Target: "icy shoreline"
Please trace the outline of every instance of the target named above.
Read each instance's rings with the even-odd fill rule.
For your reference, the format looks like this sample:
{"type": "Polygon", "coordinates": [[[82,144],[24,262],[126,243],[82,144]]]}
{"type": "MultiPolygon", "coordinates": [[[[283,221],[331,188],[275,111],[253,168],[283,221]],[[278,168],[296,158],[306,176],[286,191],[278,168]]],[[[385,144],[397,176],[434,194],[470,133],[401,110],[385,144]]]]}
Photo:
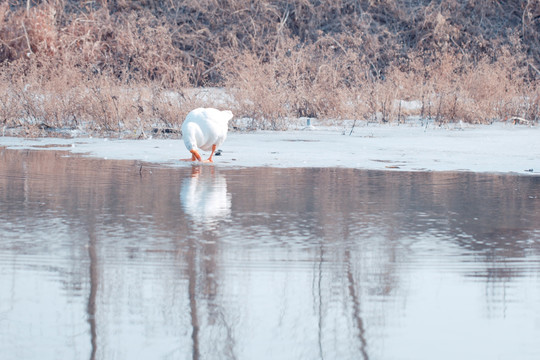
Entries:
{"type": "MultiPolygon", "coordinates": [[[[350,128],[322,127],[282,132],[260,131],[247,133],[231,132],[222,147],[222,156],[216,157],[214,165],[221,167],[337,167],[376,170],[407,171],[461,171],[540,175],[540,127],[534,127],[497,123],[499,124],[459,127],[454,129],[403,125],[371,125],[364,124],[355,127],[353,133],[349,136],[350,128]]],[[[189,162],[178,161],[189,156],[181,139],[122,140],[98,138],[46,138],[28,139],[12,137],[0,137],[0,146],[12,149],[28,149],[61,150],[105,159],[136,160],[173,166],[192,166],[189,162]]]]}

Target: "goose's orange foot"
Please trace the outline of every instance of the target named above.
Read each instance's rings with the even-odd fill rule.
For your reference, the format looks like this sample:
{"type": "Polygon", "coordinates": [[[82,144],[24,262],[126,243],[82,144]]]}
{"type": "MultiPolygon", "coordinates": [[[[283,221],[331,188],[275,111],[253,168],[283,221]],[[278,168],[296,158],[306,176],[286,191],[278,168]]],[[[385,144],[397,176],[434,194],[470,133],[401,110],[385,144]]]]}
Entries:
{"type": "Polygon", "coordinates": [[[190,158],[180,159],[180,161],[195,161],[197,160],[195,156],[193,156],[190,158]]]}
{"type": "Polygon", "coordinates": [[[190,158],[184,159],[180,159],[180,161],[194,161],[199,160],[197,161],[202,161],[202,159],[198,152],[195,150],[190,150],[191,154],[192,152],[192,157],[190,158]]]}
{"type": "Polygon", "coordinates": [[[212,150],[210,155],[208,159],[205,161],[203,162],[211,162],[212,164],[213,160],[213,156],[216,150],[216,145],[214,145],[216,144],[212,145],[212,150]]]}

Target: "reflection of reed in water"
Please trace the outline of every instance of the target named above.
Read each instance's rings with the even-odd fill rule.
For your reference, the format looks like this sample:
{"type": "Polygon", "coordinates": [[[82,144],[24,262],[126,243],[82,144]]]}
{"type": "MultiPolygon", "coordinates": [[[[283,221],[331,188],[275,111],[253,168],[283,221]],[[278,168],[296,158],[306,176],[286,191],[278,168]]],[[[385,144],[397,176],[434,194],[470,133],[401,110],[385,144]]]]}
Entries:
{"type": "Polygon", "coordinates": [[[191,177],[185,179],[182,184],[180,192],[180,199],[183,210],[196,224],[206,227],[211,227],[221,220],[225,219],[231,214],[231,201],[230,196],[227,192],[227,186],[225,177],[217,172],[214,167],[193,165],[191,177]]]}

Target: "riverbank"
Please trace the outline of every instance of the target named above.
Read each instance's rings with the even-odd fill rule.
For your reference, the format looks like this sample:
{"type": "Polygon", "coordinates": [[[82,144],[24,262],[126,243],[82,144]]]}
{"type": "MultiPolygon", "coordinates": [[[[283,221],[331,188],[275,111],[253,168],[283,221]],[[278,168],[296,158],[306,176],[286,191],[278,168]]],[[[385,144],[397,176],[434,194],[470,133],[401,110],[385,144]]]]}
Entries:
{"type": "MultiPolygon", "coordinates": [[[[351,134],[351,127],[324,127],[320,126],[281,132],[265,131],[247,132],[230,132],[227,140],[222,146],[221,156],[215,157],[214,167],[339,167],[372,170],[407,171],[459,171],[540,175],[540,127],[534,127],[501,123],[489,125],[452,125],[447,127],[408,125],[387,125],[363,123],[355,126],[351,134]]],[[[133,160],[170,166],[192,166],[179,160],[189,155],[181,139],[156,139],[132,140],[101,138],[46,138],[28,139],[12,137],[0,137],[0,146],[12,149],[35,149],[68,151],[69,153],[108,159],[133,160]]]]}

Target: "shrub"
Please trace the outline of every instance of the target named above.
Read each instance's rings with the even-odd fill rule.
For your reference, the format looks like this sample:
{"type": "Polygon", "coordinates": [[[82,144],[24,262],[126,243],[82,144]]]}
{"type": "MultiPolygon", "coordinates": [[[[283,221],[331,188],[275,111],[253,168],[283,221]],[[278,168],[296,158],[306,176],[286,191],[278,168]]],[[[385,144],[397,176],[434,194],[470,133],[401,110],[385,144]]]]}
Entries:
{"type": "Polygon", "coordinates": [[[250,128],[285,129],[295,117],[313,117],[324,119],[363,119],[382,122],[403,121],[409,117],[432,120],[440,124],[456,121],[484,123],[516,117],[538,122],[538,77],[540,73],[540,25],[535,21],[540,10],[536,3],[522,0],[510,2],[444,0],[440,1],[358,0],[329,1],[294,0],[282,1],[212,0],[198,1],[192,0],[155,2],[146,0],[82,2],[72,0],[16,1],[2,0],[0,4],[0,119],[4,127],[27,126],[42,129],[63,127],[118,132],[139,136],[155,129],[177,129],[190,108],[201,105],[233,108],[237,117],[251,117],[250,128]],[[199,96],[188,88],[224,87],[229,97],[199,96]]]}

